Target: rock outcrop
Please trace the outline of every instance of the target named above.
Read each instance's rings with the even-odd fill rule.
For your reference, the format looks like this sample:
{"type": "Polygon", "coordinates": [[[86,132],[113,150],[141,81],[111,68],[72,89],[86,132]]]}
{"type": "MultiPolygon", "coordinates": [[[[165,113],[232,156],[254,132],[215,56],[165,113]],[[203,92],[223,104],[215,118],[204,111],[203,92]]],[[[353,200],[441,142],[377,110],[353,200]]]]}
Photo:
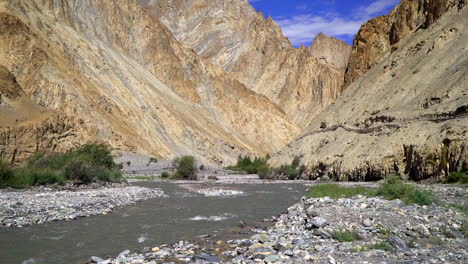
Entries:
{"type": "Polygon", "coordinates": [[[59,116],[61,121],[56,123],[54,118],[44,119],[39,129],[4,123],[2,116],[2,147],[2,157],[11,160],[16,159],[16,149],[24,149],[24,153],[33,152],[35,143],[33,134],[45,134],[49,138],[58,138],[38,149],[58,150],[90,140],[104,141],[112,145],[117,151],[136,152],[169,159],[175,155],[188,154],[197,156],[201,162],[214,165],[234,162],[240,153],[263,155],[274,152],[293,139],[301,130],[290,121],[284,112],[264,96],[255,93],[206,59],[202,58],[173,38],[169,30],[136,0],[91,1],[65,0],[13,0],[0,2],[0,64],[9,71],[31,104],[59,116]],[[77,139],[69,140],[63,135],[74,128],[77,139]]]}
{"type": "Polygon", "coordinates": [[[394,8],[389,15],[377,17],[369,21],[362,26],[355,37],[352,50],[352,54],[346,71],[343,89],[349,86],[358,79],[372,67],[378,63],[392,51],[398,49],[400,41],[410,34],[418,30],[426,29],[452,8],[459,10],[468,4],[468,0],[403,0],[394,8]]]}
{"type": "Polygon", "coordinates": [[[309,52],[315,57],[322,63],[337,68],[345,68],[348,66],[349,58],[351,54],[351,46],[347,44],[341,40],[326,35],[322,33],[319,33],[314,40],[311,46],[308,47],[309,52]]]}
{"type": "MultiPolygon", "coordinates": [[[[467,72],[468,66],[468,7],[460,8],[454,6],[427,28],[415,31],[400,40],[398,48],[388,55],[345,90],[343,94],[313,120],[310,127],[296,140],[271,159],[274,166],[289,162],[296,156],[302,156],[302,161],[309,169],[302,177],[309,178],[333,178],[343,180],[377,180],[395,173],[417,180],[432,178],[440,180],[452,171],[468,170],[468,76],[467,72]]],[[[403,1],[392,13],[399,11],[406,1],[403,1]]],[[[368,54],[377,48],[373,46],[367,46],[371,51],[361,53],[368,54]]],[[[371,23],[385,19],[381,17],[371,23]]]]}
{"type": "Polygon", "coordinates": [[[306,127],[312,118],[341,94],[341,88],[344,76],[343,61],[336,62],[340,67],[336,68],[334,60],[332,64],[323,64],[319,61],[322,56],[330,56],[329,50],[317,49],[313,56],[305,47],[294,48],[288,39],[284,37],[280,28],[271,18],[265,18],[261,12],[257,12],[246,0],[200,0],[196,1],[174,0],[148,1],[140,0],[146,8],[168,28],[176,39],[192,49],[201,56],[208,59],[214,64],[223,68],[229,75],[238,80],[248,88],[267,97],[276,104],[297,124],[301,127],[306,127]]]}

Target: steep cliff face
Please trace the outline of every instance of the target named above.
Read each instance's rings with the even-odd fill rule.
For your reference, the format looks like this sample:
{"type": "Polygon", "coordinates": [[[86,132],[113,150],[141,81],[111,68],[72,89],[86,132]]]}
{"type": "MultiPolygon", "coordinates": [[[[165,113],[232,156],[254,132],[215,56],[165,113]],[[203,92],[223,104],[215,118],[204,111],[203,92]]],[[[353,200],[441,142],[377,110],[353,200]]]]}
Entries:
{"type": "Polygon", "coordinates": [[[372,67],[378,63],[392,51],[397,49],[401,40],[410,34],[420,29],[426,29],[449,10],[454,8],[459,10],[467,4],[468,0],[403,0],[386,16],[380,16],[369,21],[362,26],[354,39],[351,57],[345,75],[345,80],[342,88],[346,88],[359,78],[372,67]]]}
{"type": "Polygon", "coordinates": [[[26,95],[9,70],[0,65],[0,115],[1,119],[0,126],[0,157],[6,158],[12,163],[20,162],[34,153],[44,150],[57,151],[65,151],[81,141],[85,140],[83,130],[88,128],[78,126],[78,120],[69,119],[54,111],[45,108],[35,103],[26,95]]]}
{"type": "Polygon", "coordinates": [[[332,37],[326,35],[320,32],[316,37],[311,45],[308,49],[312,56],[316,57],[321,63],[337,68],[346,68],[348,64],[351,51],[351,46],[342,41],[332,37]]]}
{"type": "MultiPolygon", "coordinates": [[[[302,161],[310,169],[302,176],[309,179],[324,178],[334,178],[344,180],[377,180],[394,173],[405,175],[411,179],[420,180],[429,178],[442,179],[451,171],[468,170],[468,26],[468,8],[453,7],[426,29],[413,32],[400,40],[398,48],[379,62],[344,91],[342,95],[312,121],[310,127],[296,140],[272,158],[272,164],[290,163],[294,156],[302,156],[302,161]]],[[[379,18],[369,23],[374,23],[384,18],[379,18]]],[[[375,50],[375,46],[369,46],[370,50],[375,50]]]]}
{"type": "MultiPolygon", "coordinates": [[[[197,0],[193,1],[177,0],[167,0],[155,1],[139,0],[143,5],[171,31],[175,38],[194,50],[198,54],[224,69],[229,75],[238,80],[248,88],[266,96],[284,110],[288,116],[301,126],[305,127],[314,115],[333,101],[341,92],[344,70],[335,68],[334,64],[322,64],[317,57],[322,57],[319,50],[312,56],[305,47],[297,49],[292,46],[288,39],[284,37],[280,28],[271,18],[265,19],[262,13],[257,13],[246,0],[197,0]]],[[[339,67],[345,62],[340,61],[339,67]]]]}
{"type": "MultiPolygon", "coordinates": [[[[263,96],[255,93],[217,67],[180,44],[162,24],[135,0],[92,1],[65,0],[16,0],[0,2],[0,63],[9,71],[28,98],[41,107],[60,114],[66,120],[71,120],[73,126],[79,127],[80,139],[59,144],[58,148],[89,140],[101,140],[109,143],[118,150],[144,153],[169,159],[177,154],[191,154],[199,157],[202,162],[217,164],[234,161],[239,153],[249,153],[261,155],[274,152],[291,140],[301,130],[290,122],[284,112],[263,96]]],[[[3,156],[11,160],[11,154],[4,152],[3,156]]],[[[13,135],[28,137],[27,133],[13,135]]],[[[4,140],[5,144],[9,149],[11,144],[4,140]]],[[[65,133],[60,130],[56,134],[65,133]]]]}

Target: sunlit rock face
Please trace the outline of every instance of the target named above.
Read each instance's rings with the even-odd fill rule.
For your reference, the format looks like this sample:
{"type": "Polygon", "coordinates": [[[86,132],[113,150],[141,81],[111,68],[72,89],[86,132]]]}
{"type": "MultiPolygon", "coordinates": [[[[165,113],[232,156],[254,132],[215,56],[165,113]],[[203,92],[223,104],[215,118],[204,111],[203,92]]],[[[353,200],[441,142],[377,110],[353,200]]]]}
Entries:
{"type": "Polygon", "coordinates": [[[351,53],[351,46],[347,44],[341,40],[328,36],[322,33],[319,33],[314,40],[311,46],[308,48],[310,53],[315,57],[322,63],[337,68],[346,68],[348,64],[351,53]]]}
{"type": "Polygon", "coordinates": [[[157,1],[139,0],[143,5],[169,29],[175,38],[204,58],[219,66],[231,76],[253,91],[266,96],[286,113],[288,117],[301,127],[306,127],[312,118],[335,99],[340,94],[343,81],[349,47],[340,41],[318,37],[316,48],[294,48],[288,39],[284,37],[280,28],[271,18],[265,18],[261,12],[257,12],[246,0],[165,0],[157,1]],[[324,42],[337,43],[332,50],[322,48],[324,42]],[[323,63],[321,58],[325,56],[330,58],[331,64],[323,63]],[[340,53],[329,57],[336,51],[340,53]]]}
{"type": "Polygon", "coordinates": [[[384,58],[393,50],[397,49],[401,41],[410,34],[418,30],[428,29],[430,26],[447,12],[453,8],[460,10],[468,3],[468,0],[402,0],[391,12],[388,16],[380,16],[369,21],[362,26],[354,39],[351,57],[349,63],[345,76],[344,88],[348,87],[372,67],[378,63],[384,58]]]}
{"type": "Polygon", "coordinates": [[[292,140],[300,132],[300,128],[277,106],[266,97],[247,88],[233,76],[173,38],[172,33],[150,11],[135,0],[84,0],[13,0],[0,2],[0,63],[4,72],[0,77],[14,83],[21,96],[10,96],[4,100],[3,94],[11,94],[10,88],[2,90],[1,157],[11,160],[25,157],[37,151],[60,151],[87,141],[105,141],[118,151],[128,151],[148,154],[162,158],[169,158],[183,154],[195,155],[201,162],[218,165],[234,162],[240,153],[259,155],[273,153],[292,140]],[[12,117],[21,114],[21,107],[40,109],[45,115],[34,119],[12,117]],[[43,135],[48,135],[49,141],[42,140],[43,135]],[[19,107],[18,98],[25,99],[19,107]]]}
{"type": "MultiPolygon", "coordinates": [[[[358,59],[355,53],[356,49],[362,49],[361,55],[381,54],[378,62],[347,88],[339,98],[312,120],[311,124],[296,141],[290,144],[271,159],[272,165],[289,164],[295,156],[300,156],[309,170],[302,176],[313,179],[318,177],[348,180],[377,180],[395,173],[417,180],[433,177],[437,180],[442,180],[451,171],[468,170],[468,76],[467,72],[468,58],[467,44],[468,40],[468,7],[454,4],[438,16],[426,11],[427,17],[422,17],[416,25],[424,26],[401,37],[391,53],[384,44],[379,50],[373,43],[384,36],[379,30],[379,21],[390,19],[386,17],[380,17],[365,24],[356,38],[353,53],[354,59],[358,59]],[[373,36],[372,40],[357,46],[359,39],[368,33],[373,36]]],[[[406,7],[415,1],[404,1],[390,13],[391,21],[397,21],[395,14],[401,12],[401,17],[408,18],[413,16],[413,8],[406,7]]],[[[438,3],[456,3],[453,1],[438,1],[438,3]]],[[[349,65],[353,65],[353,57],[349,65]]]]}

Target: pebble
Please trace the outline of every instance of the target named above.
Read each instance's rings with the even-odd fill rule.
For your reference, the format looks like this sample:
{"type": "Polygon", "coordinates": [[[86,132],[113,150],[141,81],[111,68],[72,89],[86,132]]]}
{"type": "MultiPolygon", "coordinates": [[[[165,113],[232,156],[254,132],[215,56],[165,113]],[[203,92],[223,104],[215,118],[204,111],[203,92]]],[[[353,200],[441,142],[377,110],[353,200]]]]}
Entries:
{"type": "MultiPolygon", "coordinates": [[[[455,217],[459,212],[446,207],[434,205],[426,207],[415,205],[407,206],[399,200],[390,201],[379,198],[368,198],[362,197],[333,199],[329,198],[320,198],[302,199],[278,217],[272,217],[273,224],[268,230],[252,229],[254,235],[246,239],[232,240],[221,243],[212,242],[212,248],[203,248],[196,243],[188,241],[181,241],[172,245],[160,246],[144,254],[127,254],[128,263],[169,263],[179,256],[183,256],[182,262],[193,264],[226,263],[252,264],[257,263],[283,263],[287,264],[306,263],[444,263],[468,263],[468,255],[465,238],[462,231],[464,218],[455,217]],[[352,241],[341,242],[334,238],[338,231],[358,234],[352,241]],[[451,237],[445,237],[449,232],[451,237]],[[436,244],[437,240],[444,242],[436,244]]],[[[118,264],[118,258],[110,260],[112,264],[118,264]]]]}
{"type": "Polygon", "coordinates": [[[64,187],[70,189],[56,189],[45,187],[41,187],[18,191],[4,190],[0,190],[0,223],[0,228],[23,227],[35,224],[42,224],[53,221],[70,220],[95,215],[104,215],[119,207],[126,206],[146,199],[165,196],[163,191],[159,189],[152,189],[121,184],[109,184],[104,186],[100,185],[92,185],[79,187],[69,186],[64,187]]]}

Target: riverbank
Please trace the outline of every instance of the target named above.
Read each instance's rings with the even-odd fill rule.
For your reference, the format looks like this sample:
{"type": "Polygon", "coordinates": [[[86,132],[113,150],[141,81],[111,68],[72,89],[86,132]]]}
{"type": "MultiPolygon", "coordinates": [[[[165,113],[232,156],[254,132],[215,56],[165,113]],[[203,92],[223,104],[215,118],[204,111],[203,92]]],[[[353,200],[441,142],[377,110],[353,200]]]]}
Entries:
{"type": "MultiPolygon", "coordinates": [[[[266,230],[254,229],[255,235],[241,239],[206,243],[183,241],[170,245],[163,245],[144,249],[139,253],[122,252],[118,257],[105,260],[93,258],[96,263],[162,263],[166,262],[181,263],[338,263],[462,263],[468,262],[467,223],[466,212],[447,205],[433,204],[429,206],[407,205],[399,200],[390,201],[379,198],[369,198],[362,196],[341,199],[321,198],[304,199],[290,207],[284,214],[272,218],[274,224],[266,230]]],[[[437,185],[433,190],[440,196],[458,196],[466,203],[467,191],[465,187],[459,187],[437,185]]]]}
{"type": "Polygon", "coordinates": [[[0,228],[22,227],[34,224],[41,224],[54,221],[67,220],[73,220],[82,217],[109,213],[116,208],[129,205],[144,200],[151,198],[164,196],[164,192],[158,189],[151,189],[123,184],[112,183],[75,186],[36,187],[23,190],[5,189],[0,190],[0,224],[0,228]]]}

